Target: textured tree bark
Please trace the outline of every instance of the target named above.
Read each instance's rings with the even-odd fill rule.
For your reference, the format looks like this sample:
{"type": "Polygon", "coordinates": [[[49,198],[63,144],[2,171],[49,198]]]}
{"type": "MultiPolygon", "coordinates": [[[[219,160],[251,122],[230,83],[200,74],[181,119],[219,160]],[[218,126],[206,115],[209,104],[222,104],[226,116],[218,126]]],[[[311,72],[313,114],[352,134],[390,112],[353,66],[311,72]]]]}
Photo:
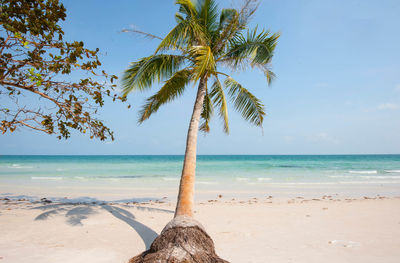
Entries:
{"type": "Polygon", "coordinates": [[[175,212],[175,216],[193,216],[194,191],[196,162],[197,138],[199,126],[199,122],[203,106],[204,99],[206,91],[207,78],[203,77],[199,83],[197,94],[189,127],[187,137],[186,148],[183,167],[180,183],[178,198],[175,212]]]}
{"type": "Polygon", "coordinates": [[[158,237],[153,242],[150,249],[131,259],[128,263],[229,263],[216,255],[213,241],[204,229],[200,223],[193,219],[194,188],[195,178],[197,138],[199,126],[199,122],[203,106],[206,89],[207,78],[202,78],[199,84],[197,94],[189,127],[187,138],[186,149],[176,209],[174,219],[166,226],[158,237]]]}
{"type": "Polygon", "coordinates": [[[205,231],[201,224],[196,221],[191,217],[179,216],[173,219],[164,229],[160,235],[155,239],[150,248],[150,249],[135,257],[130,260],[129,263],[230,263],[216,256],[214,245],[212,240],[205,231]]]}

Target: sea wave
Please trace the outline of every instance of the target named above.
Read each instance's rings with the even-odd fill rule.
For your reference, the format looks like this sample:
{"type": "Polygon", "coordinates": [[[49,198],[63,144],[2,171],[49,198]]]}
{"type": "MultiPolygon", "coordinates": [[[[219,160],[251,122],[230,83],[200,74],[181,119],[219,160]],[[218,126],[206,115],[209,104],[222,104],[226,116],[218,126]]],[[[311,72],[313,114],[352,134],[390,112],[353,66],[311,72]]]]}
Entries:
{"type": "Polygon", "coordinates": [[[361,176],[358,178],[373,179],[400,179],[400,176],[361,176]]]}
{"type": "Polygon", "coordinates": [[[63,180],[63,177],[47,177],[41,176],[37,176],[35,177],[31,177],[32,180],[63,180]]]}
{"type": "Polygon", "coordinates": [[[385,172],[390,173],[400,173],[400,170],[385,170],[385,172]]]}
{"type": "Polygon", "coordinates": [[[19,164],[13,164],[10,166],[8,166],[8,168],[17,169],[30,169],[35,167],[29,166],[23,166],[19,164]]]}
{"type": "Polygon", "coordinates": [[[349,173],[354,174],[376,174],[379,172],[376,170],[350,170],[349,173]]]}

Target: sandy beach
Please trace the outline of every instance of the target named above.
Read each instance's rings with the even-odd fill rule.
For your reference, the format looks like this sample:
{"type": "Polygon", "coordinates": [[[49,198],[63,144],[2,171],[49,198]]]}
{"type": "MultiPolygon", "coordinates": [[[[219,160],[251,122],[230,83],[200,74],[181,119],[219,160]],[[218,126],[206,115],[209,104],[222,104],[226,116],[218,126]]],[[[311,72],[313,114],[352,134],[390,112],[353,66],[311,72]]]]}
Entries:
{"type": "MultiPolygon", "coordinates": [[[[352,199],[346,199],[338,197],[324,196],[319,198],[307,199],[301,197],[284,200],[271,197],[237,200],[224,197],[198,202],[195,207],[195,218],[201,222],[215,242],[217,253],[223,258],[232,262],[361,262],[365,263],[392,262],[400,262],[400,197],[376,197],[352,199]]],[[[173,216],[174,202],[121,203],[59,203],[46,200],[40,202],[9,200],[2,199],[0,209],[0,262],[39,263],[124,262],[145,249],[173,216]]]]}

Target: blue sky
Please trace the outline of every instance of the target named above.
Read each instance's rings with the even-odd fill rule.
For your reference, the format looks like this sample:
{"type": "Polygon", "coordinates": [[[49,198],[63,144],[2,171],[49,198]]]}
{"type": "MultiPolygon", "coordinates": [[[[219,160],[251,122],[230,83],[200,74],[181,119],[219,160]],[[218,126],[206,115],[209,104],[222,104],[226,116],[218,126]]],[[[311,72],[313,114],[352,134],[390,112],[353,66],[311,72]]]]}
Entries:
{"type": "MultiPolygon", "coordinates": [[[[301,1],[279,0],[263,0],[250,26],[256,26],[282,32],[273,61],[273,70],[278,77],[271,86],[267,87],[263,74],[256,70],[234,75],[238,80],[260,98],[266,106],[267,113],[263,130],[246,123],[231,107],[229,112],[231,133],[228,137],[222,131],[221,121],[216,117],[211,124],[211,133],[206,136],[199,134],[198,154],[337,154],[400,153],[400,33],[400,2],[396,0],[369,1],[363,0],[307,0],[301,1]]],[[[23,130],[10,134],[0,135],[0,154],[183,154],[187,129],[196,90],[190,88],[178,101],[167,105],[149,120],[137,126],[137,112],[146,97],[152,93],[132,94],[128,97],[132,107],[129,111],[125,105],[108,103],[101,111],[101,118],[114,130],[116,138],[115,142],[102,142],[89,139],[87,135],[75,134],[67,141],[33,131],[23,130]]],[[[120,76],[129,63],[152,53],[159,42],[128,34],[120,31],[133,25],[138,29],[163,36],[174,26],[174,14],[177,10],[173,0],[160,0],[146,1],[132,0],[108,1],[88,0],[84,1],[64,0],[68,16],[63,26],[67,40],[83,40],[88,48],[100,48],[102,54],[101,59],[106,71],[120,76]]],[[[238,6],[240,1],[220,0],[220,7],[238,6]]],[[[153,93],[159,87],[154,85],[153,93]]]]}

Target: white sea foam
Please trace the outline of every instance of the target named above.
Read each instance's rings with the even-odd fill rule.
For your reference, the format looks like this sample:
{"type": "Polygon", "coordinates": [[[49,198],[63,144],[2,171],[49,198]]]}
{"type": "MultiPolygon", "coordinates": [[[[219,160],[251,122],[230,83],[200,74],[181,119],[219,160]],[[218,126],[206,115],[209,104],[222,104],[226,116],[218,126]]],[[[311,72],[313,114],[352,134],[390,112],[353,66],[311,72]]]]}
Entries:
{"type": "Polygon", "coordinates": [[[63,180],[63,177],[47,177],[41,176],[37,176],[35,177],[31,177],[32,180],[63,180]]]}
{"type": "Polygon", "coordinates": [[[385,170],[385,172],[390,173],[400,173],[400,170],[385,170]]]}
{"type": "Polygon", "coordinates": [[[400,179],[400,176],[359,176],[359,178],[372,179],[400,179]]]}
{"type": "Polygon", "coordinates": [[[271,178],[257,178],[257,180],[261,182],[264,181],[270,181],[273,179],[271,178]]]}
{"type": "Polygon", "coordinates": [[[34,167],[31,166],[22,166],[18,164],[13,164],[10,166],[8,166],[8,168],[17,169],[29,169],[34,167]]]}
{"type": "Polygon", "coordinates": [[[377,171],[375,170],[350,170],[349,173],[354,174],[377,174],[377,171]]]}
{"type": "Polygon", "coordinates": [[[348,176],[344,175],[331,175],[327,177],[332,178],[354,178],[354,176],[350,176],[346,175],[348,176]]]}

